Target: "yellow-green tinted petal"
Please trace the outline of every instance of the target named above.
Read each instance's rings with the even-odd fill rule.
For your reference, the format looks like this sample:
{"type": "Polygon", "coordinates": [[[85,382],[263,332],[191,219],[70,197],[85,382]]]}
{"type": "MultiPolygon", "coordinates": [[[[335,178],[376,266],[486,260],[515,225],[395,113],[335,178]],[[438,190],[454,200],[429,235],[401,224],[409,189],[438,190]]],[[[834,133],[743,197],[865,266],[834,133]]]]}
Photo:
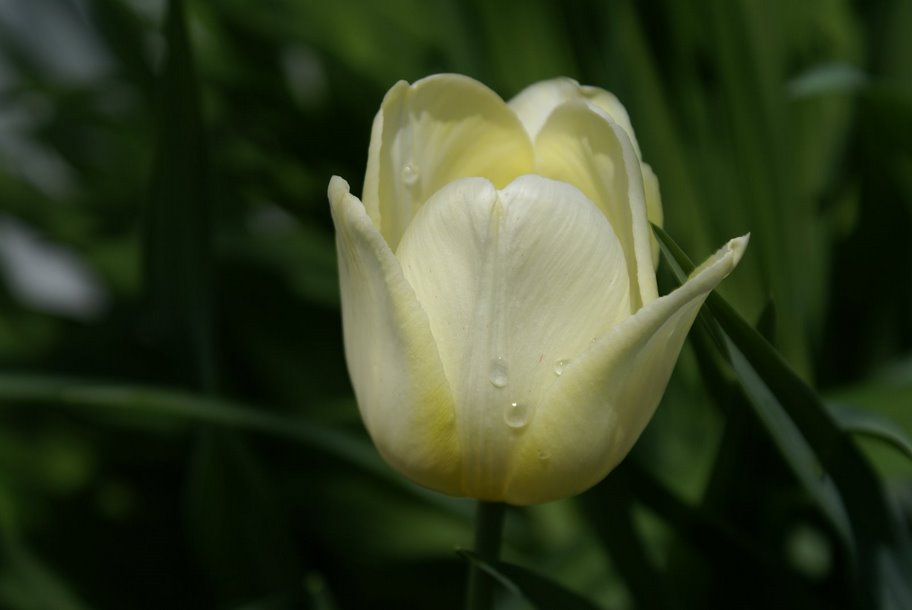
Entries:
{"type": "Polygon", "coordinates": [[[536,173],[575,185],[590,199],[598,205],[610,222],[623,247],[630,283],[632,311],[658,298],[651,244],[651,230],[648,223],[642,166],[624,129],[580,102],[567,102],[554,109],[539,132],[535,143],[536,173]]]}
{"type": "Polygon", "coordinates": [[[505,501],[516,504],[532,504],[579,493],[598,482],[623,459],[648,423],[663,394],[686,335],[706,296],[737,264],[747,244],[747,236],[731,241],[698,269],[685,284],[669,295],[659,298],[611,329],[576,359],[567,364],[558,382],[551,387],[519,445],[505,501]]]}
{"type": "Polygon", "coordinates": [[[379,218],[381,233],[394,250],[416,211],[429,197],[446,184],[463,177],[483,176],[501,188],[516,177],[532,170],[532,149],[530,140],[517,117],[497,94],[469,77],[445,74],[428,77],[410,85],[401,81],[387,93],[373,127],[364,192],[364,202],[373,219],[379,218]]]}
{"type": "Polygon", "coordinates": [[[509,106],[518,116],[533,142],[552,111],[561,104],[581,97],[579,84],[574,80],[567,78],[557,78],[536,83],[526,88],[509,101],[509,106]]]}
{"type": "MultiPolygon", "coordinates": [[[[663,228],[664,217],[658,180],[651,167],[647,164],[643,163],[641,166],[643,172],[647,219],[652,224],[663,228]]],[[[651,250],[653,258],[653,268],[657,269],[659,262],[659,258],[660,250],[658,241],[652,231],[650,231],[650,238],[651,250]]]]}
{"type": "Polygon", "coordinates": [[[534,424],[543,397],[559,377],[564,360],[582,352],[592,339],[629,315],[628,281],[621,247],[604,215],[575,186],[526,174],[499,191],[489,181],[479,178],[459,180],[439,191],[420,209],[396,251],[405,275],[427,315],[457,407],[457,423],[463,455],[464,494],[489,500],[502,500],[514,452],[529,425],[534,424]]]}
{"type": "Polygon", "coordinates": [[[335,227],[339,267],[345,349],[349,372],[363,420],[379,451],[390,464],[413,480],[428,487],[457,494],[461,468],[453,402],[426,316],[411,287],[403,276],[401,266],[367,214],[361,202],[349,192],[349,185],[340,177],[332,177],[328,192],[335,227]]]}
{"type": "Polygon", "coordinates": [[[567,78],[557,78],[533,84],[522,91],[509,102],[510,106],[519,117],[533,141],[553,110],[564,103],[578,100],[584,102],[592,109],[618,124],[626,131],[639,157],[640,151],[627,111],[615,95],[598,87],[580,86],[577,81],[567,78]]]}
{"type": "Polygon", "coordinates": [[[631,122],[627,110],[615,95],[600,88],[588,86],[582,86],[580,90],[590,106],[599,110],[606,116],[621,126],[627,134],[637,154],[638,158],[642,158],[640,148],[631,122]]]}

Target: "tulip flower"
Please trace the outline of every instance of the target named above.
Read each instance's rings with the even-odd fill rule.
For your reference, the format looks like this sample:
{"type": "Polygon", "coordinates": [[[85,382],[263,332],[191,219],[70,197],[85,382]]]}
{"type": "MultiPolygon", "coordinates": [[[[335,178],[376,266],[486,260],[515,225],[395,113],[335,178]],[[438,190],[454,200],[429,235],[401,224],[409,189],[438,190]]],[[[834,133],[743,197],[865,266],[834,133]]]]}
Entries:
{"type": "Polygon", "coordinates": [[[361,415],[376,447],[388,463],[419,484],[449,494],[520,505],[538,503],[582,492],[599,481],[624,458],[651,418],[663,394],[686,335],[706,296],[738,264],[748,237],[733,239],[701,265],[680,288],[660,298],[655,275],[658,256],[649,222],[662,223],[658,181],[642,157],[625,109],[611,93],[563,78],[534,84],[508,103],[478,81],[459,75],[435,75],[411,84],[399,82],[387,94],[373,124],[362,200],[355,197],[342,177],[332,177],[328,191],[337,238],[345,348],[348,367],[361,415]]]}

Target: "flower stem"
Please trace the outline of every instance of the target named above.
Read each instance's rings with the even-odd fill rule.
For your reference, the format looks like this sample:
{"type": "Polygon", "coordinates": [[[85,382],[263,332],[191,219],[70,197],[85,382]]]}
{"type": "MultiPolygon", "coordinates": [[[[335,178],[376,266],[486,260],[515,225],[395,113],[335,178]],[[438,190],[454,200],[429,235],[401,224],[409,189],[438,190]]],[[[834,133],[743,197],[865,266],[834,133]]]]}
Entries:
{"type": "MultiPolygon", "coordinates": [[[[505,509],[505,505],[501,503],[479,501],[476,516],[474,551],[478,558],[484,561],[497,561],[499,558],[505,509]]],[[[494,582],[490,575],[485,572],[476,564],[470,564],[469,569],[466,603],[466,610],[488,610],[492,607],[494,582]]]]}

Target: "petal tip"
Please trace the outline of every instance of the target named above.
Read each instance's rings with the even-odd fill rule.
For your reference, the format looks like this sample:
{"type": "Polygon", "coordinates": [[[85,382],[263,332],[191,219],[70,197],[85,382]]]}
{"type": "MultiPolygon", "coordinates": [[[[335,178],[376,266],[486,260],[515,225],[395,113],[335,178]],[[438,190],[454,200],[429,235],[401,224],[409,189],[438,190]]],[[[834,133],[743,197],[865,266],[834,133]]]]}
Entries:
{"type": "Polygon", "coordinates": [[[367,225],[372,223],[361,201],[350,192],[350,185],[345,179],[334,175],[330,180],[327,191],[333,221],[338,230],[340,224],[367,225]]]}
{"type": "Polygon", "coordinates": [[[747,232],[747,234],[730,240],[725,247],[727,256],[730,256],[731,264],[731,269],[734,269],[740,261],[749,243],[751,234],[747,232]]]}
{"type": "Polygon", "coordinates": [[[348,182],[344,179],[337,175],[333,175],[330,180],[327,191],[328,197],[331,203],[337,202],[341,201],[344,197],[350,193],[350,187],[348,182]]]}
{"type": "Polygon", "coordinates": [[[689,274],[689,281],[703,275],[706,278],[714,277],[713,283],[717,284],[731,273],[739,263],[747,247],[750,237],[749,233],[739,237],[731,239],[689,274]]]}

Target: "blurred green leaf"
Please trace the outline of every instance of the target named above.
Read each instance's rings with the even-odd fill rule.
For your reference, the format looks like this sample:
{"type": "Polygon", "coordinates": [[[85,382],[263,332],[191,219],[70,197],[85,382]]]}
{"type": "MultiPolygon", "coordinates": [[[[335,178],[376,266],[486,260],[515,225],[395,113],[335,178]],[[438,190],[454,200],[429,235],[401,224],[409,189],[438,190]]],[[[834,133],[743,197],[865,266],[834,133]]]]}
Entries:
{"type": "Polygon", "coordinates": [[[912,411],[908,407],[912,402],[912,360],[906,358],[879,369],[863,380],[831,390],[826,395],[829,408],[850,408],[865,420],[861,422],[861,427],[878,428],[887,438],[877,438],[876,443],[868,442],[863,445],[872,460],[883,474],[896,482],[908,476],[909,464],[905,448],[912,433],[912,411]]]}
{"type": "Polygon", "coordinates": [[[212,390],[215,380],[210,294],[212,281],[209,259],[210,232],[213,219],[209,207],[207,154],[203,124],[198,103],[197,79],[184,12],[184,0],[169,0],[164,27],[167,52],[159,83],[160,109],[158,132],[157,160],[144,222],[144,288],[151,320],[152,341],[177,364],[176,372],[189,373],[188,384],[212,390]]]}
{"type": "Polygon", "coordinates": [[[574,76],[578,73],[573,59],[567,51],[569,44],[564,29],[554,27],[555,22],[561,18],[559,5],[543,0],[503,0],[499,2],[487,2],[482,0],[470,3],[477,12],[476,24],[484,33],[484,48],[494,61],[488,63],[489,79],[508,98],[533,82],[559,76],[574,76]]]}
{"type": "Polygon", "coordinates": [[[839,425],[846,431],[853,434],[869,436],[880,440],[890,445],[910,459],[912,459],[912,437],[897,423],[888,418],[874,412],[844,404],[829,402],[828,410],[839,425]]]}
{"type": "Polygon", "coordinates": [[[146,99],[150,99],[153,95],[155,84],[154,70],[149,60],[148,50],[143,43],[143,24],[136,14],[121,0],[102,0],[89,3],[92,19],[99,29],[108,47],[121,63],[122,77],[136,83],[145,94],[146,99]]]}
{"type": "Polygon", "coordinates": [[[638,608],[662,608],[671,609],[679,607],[673,593],[664,585],[666,581],[647,551],[646,544],[633,519],[633,505],[627,468],[621,467],[610,473],[601,483],[579,498],[589,523],[610,555],[636,603],[638,608]]]}
{"type": "Polygon", "coordinates": [[[583,597],[550,580],[545,577],[523,567],[501,561],[491,562],[483,560],[470,551],[458,551],[469,562],[478,566],[490,575],[512,594],[529,602],[535,609],[548,610],[559,608],[563,610],[598,610],[599,607],[583,597]]]}
{"type": "Polygon", "coordinates": [[[24,548],[16,545],[6,544],[0,562],[0,602],[4,608],[11,610],[86,610],[90,607],[83,604],[60,578],[37,558],[24,548]]]}
{"type": "Polygon", "coordinates": [[[0,484],[0,606],[13,610],[88,610],[89,606],[85,605],[59,576],[28,549],[21,539],[21,534],[15,525],[8,497],[9,490],[0,484]]]}
{"type": "Polygon", "coordinates": [[[843,64],[825,64],[827,65],[816,66],[792,79],[788,84],[789,94],[795,98],[800,98],[826,94],[851,93],[863,87],[867,81],[866,75],[855,67],[843,64]]]}
{"type": "Polygon", "coordinates": [[[306,602],[302,585],[303,563],[294,546],[289,521],[264,470],[242,441],[223,430],[204,430],[196,446],[191,465],[188,522],[195,551],[204,571],[224,605],[271,596],[270,608],[299,608],[306,602]]]}
{"type": "Polygon", "coordinates": [[[302,301],[337,307],[339,303],[338,275],[336,269],[335,248],[332,240],[323,233],[305,225],[296,224],[292,229],[277,228],[273,229],[264,228],[257,236],[232,236],[225,244],[224,250],[230,259],[250,260],[265,271],[278,272],[283,280],[302,301]]]}
{"type": "Polygon", "coordinates": [[[777,322],[777,313],[774,301],[770,299],[762,310],[755,326],[757,330],[771,345],[775,345],[776,330],[777,322]]]}
{"type": "MultiPolygon", "coordinates": [[[[695,506],[681,499],[634,460],[627,460],[621,467],[629,482],[630,493],[635,501],[667,525],[676,537],[663,571],[658,576],[665,582],[666,594],[672,596],[679,607],[688,607],[706,602],[707,588],[710,599],[725,599],[750,586],[754,574],[761,574],[778,591],[770,599],[768,591],[758,592],[746,607],[765,608],[772,599],[787,599],[794,607],[807,608],[826,607],[815,605],[812,585],[784,564],[776,541],[768,539],[748,525],[739,523],[720,511],[711,501],[711,496],[695,506]]],[[[735,486],[747,478],[747,493],[752,496],[758,493],[759,481],[745,477],[744,467],[739,465],[744,449],[741,436],[736,432],[725,435],[717,455],[715,477],[721,471],[731,478],[710,481],[721,489],[708,489],[707,494],[717,493],[728,499],[741,493],[735,486]]],[[[763,505],[759,500],[753,502],[761,511],[763,505]]]]}
{"type": "Polygon", "coordinates": [[[315,425],[302,420],[276,416],[259,409],[250,408],[221,400],[183,392],[136,385],[120,385],[57,377],[26,375],[0,374],[0,403],[44,403],[63,406],[97,409],[130,414],[163,417],[214,425],[241,431],[260,432],[315,447],[386,479],[399,477],[386,467],[369,444],[343,431],[315,425]]]}
{"type": "Polygon", "coordinates": [[[792,418],[792,414],[780,402],[738,347],[726,337],[725,348],[752,405],[799,478],[846,542],[853,546],[856,542],[851,533],[852,525],[834,480],[829,476],[812,441],[792,418]]]}
{"type": "Polygon", "coordinates": [[[122,422],[142,423],[134,420],[141,415],[207,424],[235,430],[261,433],[301,444],[352,465],[378,479],[419,497],[451,513],[463,514],[463,508],[456,506],[441,495],[410,483],[384,463],[370,443],[342,430],[305,421],[299,418],[280,417],[264,411],[213,398],[182,392],[132,385],[118,385],[63,378],[26,375],[0,374],[0,408],[6,403],[46,404],[93,409],[129,416],[122,422]]]}
{"type": "MultiPolygon", "coordinates": [[[[908,581],[898,576],[912,570],[912,549],[903,525],[899,522],[877,476],[846,433],[837,426],[814,391],[800,380],[774,349],[719,296],[711,293],[701,316],[708,324],[718,324],[725,333],[724,351],[757,413],[797,474],[851,550],[855,569],[857,603],[862,607],[902,607],[902,600],[912,599],[912,590],[908,581]]],[[[667,260],[671,261],[680,281],[684,282],[695,266],[662,229],[653,227],[667,260]]]]}

